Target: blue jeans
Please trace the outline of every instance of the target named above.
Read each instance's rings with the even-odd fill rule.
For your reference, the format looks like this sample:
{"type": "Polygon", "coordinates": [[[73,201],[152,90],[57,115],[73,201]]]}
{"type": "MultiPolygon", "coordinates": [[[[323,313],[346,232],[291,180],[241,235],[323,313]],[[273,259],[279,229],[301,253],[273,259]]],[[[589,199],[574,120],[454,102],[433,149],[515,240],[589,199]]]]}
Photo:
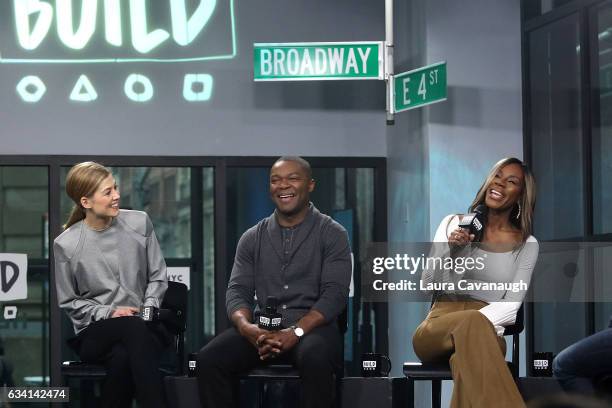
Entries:
{"type": "Polygon", "coordinates": [[[612,374],[612,327],[604,330],[585,338],[561,351],[553,361],[553,370],[554,376],[561,384],[566,391],[575,392],[586,394],[593,394],[595,391],[593,382],[602,376],[612,374]]]}

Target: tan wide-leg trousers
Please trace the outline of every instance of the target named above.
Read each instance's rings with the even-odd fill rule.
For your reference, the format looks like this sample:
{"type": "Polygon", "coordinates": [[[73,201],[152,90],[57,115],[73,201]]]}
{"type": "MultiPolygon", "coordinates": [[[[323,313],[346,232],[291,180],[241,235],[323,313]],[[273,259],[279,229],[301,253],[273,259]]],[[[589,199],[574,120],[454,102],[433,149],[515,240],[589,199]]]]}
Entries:
{"type": "Polygon", "coordinates": [[[427,317],[418,327],[413,337],[413,347],[418,357],[424,362],[438,361],[448,359],[450,363],[454,385],[451,403],[451,408],[513,408],[526,407],[505,361],[505,340],[496,335],[493,325],[479,310],[487,303],[472,300],[464,301],[450,301],[445,298],[441,301],[436,301],[427,317]]]}

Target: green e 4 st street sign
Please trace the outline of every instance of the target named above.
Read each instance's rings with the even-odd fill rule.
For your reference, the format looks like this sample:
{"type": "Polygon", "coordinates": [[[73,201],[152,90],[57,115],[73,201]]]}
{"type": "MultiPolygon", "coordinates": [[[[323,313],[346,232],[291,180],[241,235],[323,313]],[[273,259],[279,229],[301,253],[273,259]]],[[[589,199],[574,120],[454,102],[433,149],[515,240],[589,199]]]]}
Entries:
{"type": "Polygon", "coordinates": [[[291,81],[314,80],[329,80],[384,79],[383,48],[383,42],[325,42],[321,43],[254,43],[254,81],[291,81]]]}
{"type": "Polygon", "coordinates": [[[399,74],[394,76],[393,95],[393,113],[396,113],[446,100],[447,96],[447,77],[446,62],[441,62],[399,74]]]}

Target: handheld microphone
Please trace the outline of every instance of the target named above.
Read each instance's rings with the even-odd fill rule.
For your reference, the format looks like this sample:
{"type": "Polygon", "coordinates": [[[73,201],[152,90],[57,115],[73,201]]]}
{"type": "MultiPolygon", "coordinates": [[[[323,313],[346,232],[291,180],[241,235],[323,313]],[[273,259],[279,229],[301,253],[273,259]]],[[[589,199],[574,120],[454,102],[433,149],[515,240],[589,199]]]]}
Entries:
{"type": "Polygon", "coordinates": [[[487,208],[484,204],[480,204],[475,208],[473,213],[465,214],[459,224],[459,227],[468,230],[470,235],[472,233],[475,237],[473,242],[477,242],[481,241],[484,230],[485,223],[486,217],[486,212],[487,208]]]}
{"type": "Polygon", "coordinates": [[[190,353],[188,356],[188,377],[197,377],[197,353],[190,353]]]}
{"type": "Polygon", "coordinates": [[[153,306],[144,306],[141,311],[140,316],[144,321],[148,322],[155,321],[159,320],[160,314],[160,310],[157,308],[153,306]]]}
{"type": "Polygon", "coordinates": [[[270,331],[275,331],[280,329],[281,325],[282,315],[277,312],[278,300],[276,297],[270,296],[267,299],[265,310],[259,315],[259,319],[258,324],[259,328],[264,329],[270,331]]]}

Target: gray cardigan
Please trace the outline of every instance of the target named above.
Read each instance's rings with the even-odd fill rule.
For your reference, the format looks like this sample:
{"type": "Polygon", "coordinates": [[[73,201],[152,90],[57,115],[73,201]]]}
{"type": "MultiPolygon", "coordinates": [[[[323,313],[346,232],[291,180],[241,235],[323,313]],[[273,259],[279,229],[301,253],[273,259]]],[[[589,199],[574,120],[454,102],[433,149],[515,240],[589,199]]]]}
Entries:
{"type": "Polygon", "coordinates": [[[155,234],[151,221],[146,213],[139,211],[121,210],[118,216],[114,218],[110,227],[102,231],[91,230],[83,221],[74,224],[54,240],[54,248],[56,288],[59,306],[66,311],[72,322],[76,334],[87,327],[91,322],[109,318],[116,306],[152,306],[159,307],[167,287],[166,265],[155,234]]]}
{"type": "Polygon", "coordinates": [[[228,316],[238,309],[245,308],[254,311],[256,302],[259,309],[263,309],[268,296],[276,296],[279,300],[279,311],[283,316],[283,323],[285,327],[292,325],[312,309],[320,312],[325,318],[326,323],[334,321],[346,306],[351,276],[351,255],[347,232],[342,226],[328,216],[320,213],[312,204],[306,217],[295,233],[294,243],[286,259],[283,253],[281,228],[274,213],[246,231],[239,241],[232,271],[226,294],[226,305],[228,316]]]}

